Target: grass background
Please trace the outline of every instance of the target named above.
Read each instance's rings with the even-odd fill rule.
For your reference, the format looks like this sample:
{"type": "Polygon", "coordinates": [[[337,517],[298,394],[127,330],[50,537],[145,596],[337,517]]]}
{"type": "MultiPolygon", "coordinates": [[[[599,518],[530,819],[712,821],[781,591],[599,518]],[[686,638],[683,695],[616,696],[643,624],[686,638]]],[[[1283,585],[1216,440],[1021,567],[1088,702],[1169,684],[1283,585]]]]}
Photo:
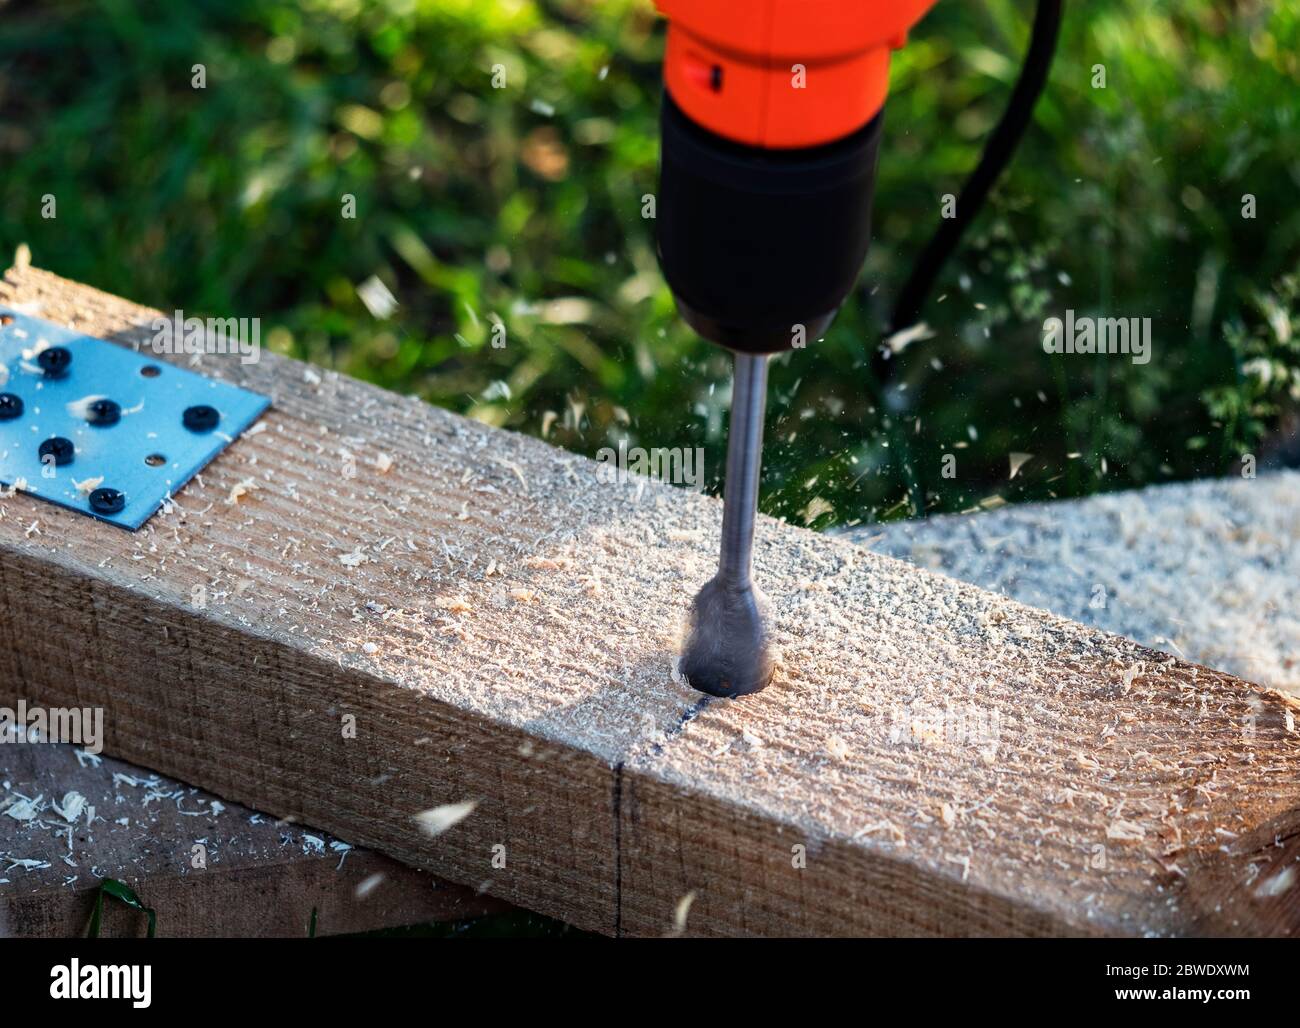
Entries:
{"type": "MultiPolygon", "coordinates": [[[[641,218],[641,197],[655,190],[662,25],[644,0],[254,0],[44,2],[0,1],[0,248],[28,242],[38,265],[140,301],[201,316],[261,317],[265,344],[587,454],[626,436],[631,446],[705,446],[708,484],[716,489],[722,467],[729,361],[679,323],[655,264],[652,223],[641,218]],[[358,299],[356,286],[376,274],[401,303],[391,319],[375,319],[358,299]],[[506,347],[489,345],[495,319],[506,327],[506,347]],[[341,218],[342,196],[355,196],[357,218],[341,218]],[[56,197],[57,219],[41,217],[42,197],[56,197]],[[193,65],[206,66],[206,89],[192,88],[193,65]],[[505,66],[506,88],[491,88],[492,66],[505,66]]],[[[1300,12],[1295,5],[1242,0],[1070,3],[1049,90],[1015,162],[942,278],[926,317],[935,334],[902,354],[897,388],[882,394],[868,370],[892,296],[937,220],[941,194],[957,191],[1005,102],[1027,42],[1030,2],[945,3],[933,9],[895,61],[876,201],[875,243],[859,288],[826,338],[773,367],[762,509],[819,528],[1232,472],[1242,451],[1282,460],[1300,388],[1300,220],[1300,12]],[[1042,353],[1041,321],[1070,307],[1080,314],[1154,319],[1151,363],[1042,353]],[[1035,455],[1008,481],[1011,451],[1035,455]],[[957,477],[940,476],[944,453],[957,455],[957,477]],[[1245,193],[1256,197],[1256,218],[1241,217],[1245,193]],[[1106,89],[1092,87],[1096,64],[1105,65],[1106,89]]]]}

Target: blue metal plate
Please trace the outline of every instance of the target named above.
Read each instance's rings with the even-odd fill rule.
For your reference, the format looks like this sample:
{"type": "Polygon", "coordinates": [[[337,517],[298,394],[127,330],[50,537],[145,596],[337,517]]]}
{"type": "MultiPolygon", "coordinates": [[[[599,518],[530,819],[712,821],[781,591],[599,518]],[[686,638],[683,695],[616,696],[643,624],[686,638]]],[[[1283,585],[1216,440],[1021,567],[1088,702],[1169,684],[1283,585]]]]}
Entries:
{"type": "Polygon", "coordinates": [[[0,306],[0,482],[57,504],[134,531],[271,405],[266,397],[0,306]],[[94,404],[100,397],[113,401],[120,411],[116,423],[96,425],[92,421],[113,421],[113,404],[94,404]],[[202,415],[216,423],[209,428],[202,415]]]}

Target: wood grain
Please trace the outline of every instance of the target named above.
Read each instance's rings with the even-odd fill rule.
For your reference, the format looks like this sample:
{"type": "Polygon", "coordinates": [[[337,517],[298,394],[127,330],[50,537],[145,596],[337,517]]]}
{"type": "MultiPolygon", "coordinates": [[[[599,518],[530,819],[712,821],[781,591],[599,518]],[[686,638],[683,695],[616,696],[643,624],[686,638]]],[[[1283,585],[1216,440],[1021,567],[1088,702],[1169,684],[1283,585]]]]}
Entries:
{"type": "Polygon", "coordinates": [[[1164,484],[1070,500],[1023,504],[975,514],[941,516],[856,529],[849,537],[878,552],[1013,598],[1026,604],[1300,697],[1300,525],[1300,471],[1274,470],[1252,478],[1239,476],[1164,484]]]}
{"type": "MultiPolygon", "coordinates": [[[[259,809],[290,816],[520,905],[608,934],[859,934],[1156,933],[1280,931],[1284,921],[1221,916],[1226,896],[1245,897],[1255,864],[1225,851],[1227,842],[1300,821],[1300,743],[1295,705],[1281,695],[810,532],[760,518],[755,574],[775,603],[782,663],[773,687],[747,700],[703,702],[672,670],[688,599],[716,564],[718,502],[653,483],[601,484],[590,461],[268,353],[254,365],[206,357],[201,369],[273,395],[265,430],[240,440],[135,536],[17,495],[0,502],[0,701],[106,707],[108,751],[259,809]],[[473,813],[434,838],[413,820],[421,810],[470,801],[473,813]]],[[[136,345],[148,338],[153,312],[33,269],[9,272],[0,302],[36,304],[31,313],[136,345]]]]}

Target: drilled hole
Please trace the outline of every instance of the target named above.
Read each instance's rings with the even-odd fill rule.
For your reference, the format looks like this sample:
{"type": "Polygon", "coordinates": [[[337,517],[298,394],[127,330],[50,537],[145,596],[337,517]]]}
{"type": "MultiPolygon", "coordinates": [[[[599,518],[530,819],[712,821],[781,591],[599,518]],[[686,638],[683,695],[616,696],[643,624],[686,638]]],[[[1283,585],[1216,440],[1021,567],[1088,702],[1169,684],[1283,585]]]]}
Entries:
{"type": "Polygon", "coordinates": [[[143,377],[152,378],[158,377],[161,373],[161,369],[159,366],[150,364],[141,368],[140,373],[143,377]]]}
{"type": "Polygon", "coordinates": [[[156,453],[148,455],[145,459],[145,463],[151,467],[158,467],[163,465],[166,463],[166,459],[164,455],[156,453]]]}

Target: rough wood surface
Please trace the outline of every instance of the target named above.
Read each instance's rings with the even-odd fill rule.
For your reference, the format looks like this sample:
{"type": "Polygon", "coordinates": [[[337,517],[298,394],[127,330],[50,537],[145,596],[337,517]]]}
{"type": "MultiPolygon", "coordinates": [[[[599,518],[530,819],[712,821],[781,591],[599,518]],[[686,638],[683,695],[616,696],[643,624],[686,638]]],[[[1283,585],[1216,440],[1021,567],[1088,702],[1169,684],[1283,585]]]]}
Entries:
{"type": "Polygon", "coordinates": [[[1162,485],[1074,500],[1022,505],[985,513],[939,517],[856,530],[849,537],[883,553],[1009,596],[1019,601],[1300,697],[1300,471],[1279,471],[1258,476],[1162,485]]]}
{"type": "MultiPolygon", "coordinates": [[[[1265,861],[1235,841],[1293,837],[1300,828],[1300,741],[1294,704],[1280,695],[820,535],[759,519],[755,573],[775,603],[783,660],[773,687],[747,700],[703,702],[672,670],[687,601],[716,564],[717,501],[653,484],[599,485],[592,462],[270,354],[248,367],[208,358],[203,369],[274,395],[266,430],[238,441],[137,536],[15,495],[0,506],[0,701],[105,706],[108,751],[281,816],[288,814],[441,875],[590,929],[622,934],[1151,933],[1295,930],[1297,891],[1284,889],[1281,920],[1248,917],[1265,861]],[[430,808],[473,803],[472,812],[438,836],[423,833],[414,816],[430,808]],[[345,715],[356,716],[356,739],[339,730],[345,715]]],[[[152,312],[36,270],[10,271],[0,302],[32,304],[32,313],[131,343],[148,338],[152,312]]]]}
{"type": "MultiPolygon", "coordinates": [[[[352,847],[324,833],[262,815],[119,760],[90,754],[69,745],[0,745],[0,937],[75,937],[85,934],[98,883],[108,877],[127,883],[156,914],[159,937],[306,937],[315,909],[317,934],[328,935],[468,918],[505,909],[506,905],[373,852],[352,847]],[[193,847],[202,846],[200,862],[193,847]]],[[[106,900],[101,933],[105,937],[142,937],[147,930],[146,916],[123,905],[106,900]]]]}

